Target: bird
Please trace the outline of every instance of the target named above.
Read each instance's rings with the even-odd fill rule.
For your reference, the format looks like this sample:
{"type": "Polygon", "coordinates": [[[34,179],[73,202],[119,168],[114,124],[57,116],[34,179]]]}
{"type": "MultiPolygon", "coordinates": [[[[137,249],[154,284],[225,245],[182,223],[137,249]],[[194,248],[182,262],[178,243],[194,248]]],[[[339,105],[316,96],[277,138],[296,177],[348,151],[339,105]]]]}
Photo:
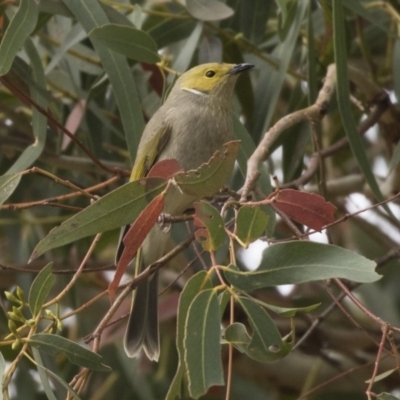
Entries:
{"type": "MultiPolygon", "coordinates": [[[[162,160],[175,159],[183,170],[193,170],[205,163],[227,142],[233,139],[233,100],[235,83],[241,73],[255,67],[251,64],[206,63],[194,67],[181,75],[176,81],[163,105],[158,109],[147,123],[140,140],[130,180],[134,181],[145,177],[153,165],[162,160]]],[[[160,353],[160,346],[158,316],[158,271],[139,283],[133,294],[133,301],[124,339],[124,349],[129,358],[137,356],[143,351],[151,361],[158,361],[160,353]]],[[[168,241],[168,234],[156,223],[148,234],[136,256],[136,274],[140,273],[149,265],[164,255],[168,241]]],[[[169,215],[181,215],[198,199],[182,193],[172,185],[166,196],[163,213],[169,215]]],[[[123,251],[122,239],[129,227],[122,228],[116,258],[116,264],[123,251]]]]}

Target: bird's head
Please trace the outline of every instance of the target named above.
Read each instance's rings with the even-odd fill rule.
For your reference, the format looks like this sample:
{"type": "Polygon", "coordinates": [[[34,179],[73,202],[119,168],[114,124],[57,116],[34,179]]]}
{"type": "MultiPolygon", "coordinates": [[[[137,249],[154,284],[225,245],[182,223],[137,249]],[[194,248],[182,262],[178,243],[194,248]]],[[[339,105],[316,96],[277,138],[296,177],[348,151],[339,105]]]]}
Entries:
{"type": "Polygon", "coordinates": [[[174,88],[176,90],[183,90],[194,94],[195,95],[206,97],[217,97],[221,100],[231,100],[233,93],[235,83],[240,73],[254,67],[253,65],[245,63],[239,64],[214,63],[205,64],[199,65],[185,72],[177,81],[174,88]]]}

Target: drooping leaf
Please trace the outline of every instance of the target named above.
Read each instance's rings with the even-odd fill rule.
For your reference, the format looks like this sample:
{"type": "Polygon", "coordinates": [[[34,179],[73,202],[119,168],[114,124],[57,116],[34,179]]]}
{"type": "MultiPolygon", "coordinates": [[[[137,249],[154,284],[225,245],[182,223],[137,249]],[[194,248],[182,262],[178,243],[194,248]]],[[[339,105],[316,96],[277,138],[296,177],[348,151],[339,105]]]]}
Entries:
{"type": "Polygon", "coordinates": [[[127,267],[135,255],[159,217],[163,209],[164,203],[164,195],[161,193],[154,198],[139,215],[131,225],[131,226],[123,239],[124,249],[120,258],[115,272],[114,277],[109,286],[108,289],[110,299],[113,301],[121,279],[126,270],[127,267]]]}
{"type": "Polygon", "coordinates": [[[210,278],[206,271],[200,271],[188,280],[180,296],[179,301],[177,319],[177,325],[176,344],[179,358],[177,370],[169,389],[166,400],[173,400],[176,396],[181,397],[182,380],[185,375],[186,367],[185,368],[184,355],[185,349],[184,345],[185,335],[185,325],[189,309],[194,299],[201,291],[211,289],[212,285],[210,278]]]}
{"type": "Polygon", "coordinates": [[[185,193],[200,198],[213,195],[222,187],[232,172],[239,148],[240,141],[230,141],[232,142],[225,143],[222,151],[217,151],[209,161],[201,166],[197,169],[177,174],[174,179],[179,188],[185,193]]]}
{"type": "Polygon", "coordinates": [[[80,398],[76,392],[60,377],[56,374],[44,366],[40,353],[36,348],[32,348],[32,354],[38,368],[37,368],[41,383],[42,383],[43,389],[47,396],[48,400],[57,400],[57,398],[54,394],[49,378],[50,377],[60,383],[73,398],[77,400],[80,400],[80,398]]]}
{"type": "Polygon", "coordinates": [[[239,209],[236,220],[236,230],[235,232],[242,245],[243,245],[247,248],[249,244],[258,239],[266,230],[269,218],[267,214],[258,207],[244,206],[239,209]]]}
{"type": "Polygon", "coordinates": [[[232,344],[241,351],[243,348],[243,346],[247,346],[251,343],[251,338],[248,333],[245,326],[241,323],[234,323],[230,325],[225,329],[224,337],[227,342],[232,344]]]}
{"type": "MultiPolygon", "coordinates": [[[[398,368],[394,368],[386,371],[375,376],[373,381],[374,383],[382,380],[389,376],[394,372],[398,372],[398,368]]],[[[368,380],[364,382],[368,384],[371,383],[371,379],[368,380]]]]}
{"type": "Polygon", "coordinates": [[[399,400],[399,398],[389,393],[386,393],[384,392],[377,395],[376,396],[377,399],[380,400],[399,400]]]}
{"type": "MultiPolygon", "coordinates": [[[[353,153],[364,176],[375,197],[380,201],[385,200],[382,194],[376,179],[372,171],[370,163],[367,156],[361,136],[359,135],[354,117],[351,112],[350,93],[349,88],[348,67],[346,41],[344,25],[344,15],[342,1],[333,1],[334,48],[336,69],[337,73],[337,100],[343,126],[351,148],[353,153]]],[[[390,216],[392,213],[385,203],[383,206],[390,216]]]]}
{"type": "Polygon", "coordinates": [[[0,76],[4,75],[9,72],[17,52],[21,49],[25,41],[33,31],[36,25],[38,14],[38,7],[36,1],[21,1],[18,9],[11,21],[2,39],[0,46],[0,76]]]}
{"type": "Polygon", "coordinates": [[[58,335],[39,333],[41,334],[36,334],[30,337],[28,341],[29,345],[39,350],[52,355],[62,352],[66,355],[72,364],[91,369],[95,371],[110,371],[110,367],[102,363],[102,357],[98,354],[92,352],[72,341],[58,335]]]}
{"type": "Polygon", "coordinates": [[[35,248],[31,258],[33,260],[48,250],[59,247],[85,237],[117,228],[130,223],[135,220],[140,213],[152,199],[158,195],[166,186],[166,180],[158,178],[149,178],[128,183],[109,193],[55,228],[42,240],[38,244],[35,248]]]}
{"type": "MultiPolygon", "coordinates": [[[[304,307],[300,307],[292,308],[281,307],[269,304],[263,302],[261,305],[269,309],[275,313],[281,316],[291,318],[297,315],[297,313],[307,313],[312,311],[319,307],[322,303],[319,303],[304,307]]],[[[260,303],[259,301],[256,302],[260,303]]]]}
{"type": "Polygon", "coordinates": [[[336,211],[336,207],[331,203],[326,201],[323,197],[313,193],[309,193],[291,189],[284,189],[275,194],[271,194],[268,198],[274,198],[274,206],[295,221],[305,225],[320,232],[324,226],[334,222],[334,212],[336,211]]]}
{"type": "Polygon", "coordinates": [[[28,301],[33,317],[39,314],[43,305],[45,302],[55,281],[54,275],[52,273],[52,263],[49,263],[44,267],[36,277],[31,286],[29,293],[28,301]]]}
{"type": "MultiPolygon", "coordinates": [[[[141,105],[133,77],[127,61],[123,56],[110,50],[100,43],[94,38],[92,42],[95,49],[96,53],[100,58],[105,71],[111,83],[118,106],[131,159],[134,160],[136,153],[139,140],[144,128],[144,120],[141,109],[141,105]]],[[[62,0],[71,11],[80,23],[88,34],[94,29],[109,23],[108,17],[97,0],[78,0],[74,1],[62,0]]]]}
{"type": "Polygon", "coordinates": [[[229,7],[225,4],[217,0],[187,0],[186,3],[188,12],[196,18],[203,21],[216,21],[225,19],[230,17],[233,15],[234,11],[229,7]]]}
{"type": "Polygon", "coordinates": [[[128,58],[147,63],[154,64],[161,60],[157,52],[157,45],[153,39],[145,32],[132,27],[113,24],[106,24],[92,30],[89,34],[90,38],[102,44],[111,50],[121,54],[128,58]]]}
{"type": "Polygon", "coordinates": [[[5,201],[9,198],[19,184],[21,178],[21,174],[19,173],[14,173],[16,174],[6,175],[0,176],[0,207],[2,206],[5,201]]]}
{"type": "Polygon", "coordinates": [[[280,334],[273,321],[263,308],[248,298],[242,297],[238,297],[237,300],[246,314],[252,330],[251,341],[246,345],[241,344],[238,348],[246,353],[250,357],[260,362],[272,362],[281,359],[287,355],[292,347],[291,344],[283,341],[280,334]]]}
{"type": "Polygon", "coordinates": [[[223,219],[220,214],[212,205],[205,201],[204,201],[194,203],[195,212],[194,219],[194,225],[198,228],[195,232],[196,238],[202,245],[206,251],[214,251],[220,248],[223,244],[227,236],[223,219]]]}
{"type": "MultiPolygon", "coordinates": [[[[47,118],[34,106],[32,106],[32,128],[34,136],[34,140],[32,144],[26,147],[22,153],[14,163],[7,171],[6,174],[13,174],[21,171],[31,166],[41,154],[44,148],[46,142],[47,124],[47,118]]],[[[33,102],[43,109],[47,109],[47,96],[42,94],[45,93],[46,82],[41,58],[38,51],[30,38],[27,37],[24,48],[30,60],[31,68],[29,71],[29,79],[27,81],[29,85],[30,95],[33,102]]]]}
{"type": "Polygon", "coordinates": [[[261,288],[285,284],[296,284],[324,279],[337,278],[342,278],[364,283],[373,282],[381,278],[375,271],[376,263],[352,251],[336,246],[306,241],[295,241],[272,245],[266,248],[263,252],[261,264],[257,270],[250,272],[239,271],[235,266],[224,272],[227,280],[234,286],[242,290],[249,291],[261,288]]]}
{"type": "Polygon", "coordinates": [[[185,362],[189,384],[188,386],[189,392],[192,398],[196,399],[205,394],[211,386],[224,384],[223,368],[221,358],[221,349],[220,338],[221,334],[219,305],[216,293],[213,289],[201,291],[194,299],[189,308],[186,321],[185,328],[184,349],[185,347],[185,362]]]}

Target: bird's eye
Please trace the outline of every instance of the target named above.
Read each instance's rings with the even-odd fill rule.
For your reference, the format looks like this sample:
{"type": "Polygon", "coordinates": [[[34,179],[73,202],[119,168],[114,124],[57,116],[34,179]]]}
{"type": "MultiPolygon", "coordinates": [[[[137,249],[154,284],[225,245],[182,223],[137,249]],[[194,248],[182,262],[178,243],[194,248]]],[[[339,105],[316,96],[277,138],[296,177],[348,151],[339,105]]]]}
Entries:
{"type": "Polygon", "coordinates": [[[215,76],[215,71],[211,70],[210,70],[206,72],[205,76],[209,78],[213,78],[211,77],[215,76]]]}

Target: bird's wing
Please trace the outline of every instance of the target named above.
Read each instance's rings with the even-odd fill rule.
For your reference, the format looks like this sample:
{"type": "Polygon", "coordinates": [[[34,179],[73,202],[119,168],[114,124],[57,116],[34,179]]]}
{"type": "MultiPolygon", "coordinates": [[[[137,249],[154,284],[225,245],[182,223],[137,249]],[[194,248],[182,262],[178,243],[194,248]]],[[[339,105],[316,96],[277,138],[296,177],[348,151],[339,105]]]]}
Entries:
{"type": "Polygon", "coordinates": [[[130,181],[137,180],[146,176],[151,168],[157,161],[161,153],[167,144],[170,138],[171,134],[171,127],[167,125],[163,125],[153,134],[149,140],[145,140],[139,147],[136,159],[131,174],[130,181]]]}

